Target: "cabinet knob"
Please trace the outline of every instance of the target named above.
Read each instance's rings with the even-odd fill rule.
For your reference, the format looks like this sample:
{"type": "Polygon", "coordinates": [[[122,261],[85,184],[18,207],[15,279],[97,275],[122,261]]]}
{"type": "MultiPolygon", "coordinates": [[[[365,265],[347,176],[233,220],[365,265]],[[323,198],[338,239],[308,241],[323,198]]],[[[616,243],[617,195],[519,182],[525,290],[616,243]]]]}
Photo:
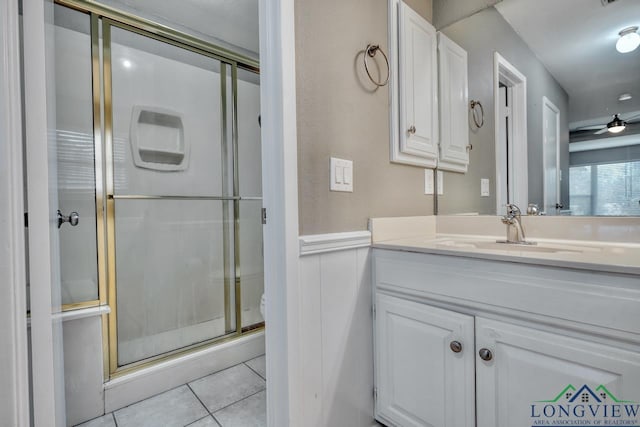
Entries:
{"type": "Polygon", "coordinates": [[[452,341],[450,344],[450,349],[455,353],[460,353],[462,350],[462,344],[458,341],[452,341]]]}
{"type": "Polygon", "coordinates": [[[481,359],[485,361],[489,361],[492,360],[493,356],[492,352],[488,349],[487,348],[483,348],[479,350],[479,355],[481,359]]]}
{"type": "Polygon", "coordinates": [[[413,125],[408,129],[408,133],[411,134],[415,134],[416,130],[415,126],[413,125]]]}

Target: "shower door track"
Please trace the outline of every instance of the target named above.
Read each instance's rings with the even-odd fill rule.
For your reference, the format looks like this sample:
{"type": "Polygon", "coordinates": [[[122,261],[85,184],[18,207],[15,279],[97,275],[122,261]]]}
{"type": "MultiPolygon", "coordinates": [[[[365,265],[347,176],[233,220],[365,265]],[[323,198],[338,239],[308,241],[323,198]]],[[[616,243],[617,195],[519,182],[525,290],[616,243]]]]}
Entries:
{"type": "MultiPolygon", "coordinates": [[[[239,188],[237,125],[237,69],[241,68],[259,74],[259,62],[253,59],[178,31],[158,23],[98,3],[92,0],[55,0],[55,3],[89,14],[91,18],[91,48],[96,197],[96,234],[98,265],[98,300],[76,303],[62,308],[66,310],[103,305],[109,305],[111,313],[102,315],[103,363],[105,380],[112,379],[160,362],[198,351],[209,346],[233,340],[239,337],[264,331],[264,323],[243,328],[241,321],[241,298],[239,252],[239,203],[243,200],[262,200],[261,197],[238,196],[239,188]],[[220,68],[224,117],[222,122],[223,140],[231,143],[233,166],[233,196],[121,195],[114,194],[113,147],[113,108],[111,94],[111,26],[121,28],[184,49],[219,60],[222,65],[227,64],[231,67],[232,103],[231,140],[228,139],[226,100],[226,66],[220,68]],[[232,332],[121,366],[118,365],[117,315],[115,256],[115,203],[116,199],[151,200],[215,200],[223,202],[225,215],[228,211],[228,202],[233,204],[234,273],[228,274],[225,261],[225,319],[229,319],[231,308],[228,300],[229,286],[235,286],[235,328],[232,332]],[[100,59],[100,21],[102,21],[102,65],[100,59]],[[233,284],[226,282],[233,279],[233,284]]],[[[229,250],[227,231],[225,226],[225,255],[229,250]]]]}

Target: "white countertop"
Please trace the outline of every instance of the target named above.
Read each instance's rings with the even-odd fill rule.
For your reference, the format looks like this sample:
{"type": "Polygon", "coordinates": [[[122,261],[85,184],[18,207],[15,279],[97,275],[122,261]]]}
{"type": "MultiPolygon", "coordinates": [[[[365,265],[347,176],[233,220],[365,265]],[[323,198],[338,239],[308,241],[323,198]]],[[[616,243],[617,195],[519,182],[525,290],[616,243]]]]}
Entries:
{"type": "Polygon", "coordinates": [[[604,272],[640,275],[640,244],[632,243],[605,242],[577,240],[526,239],[538,243],[536,246],[530,247],[516,245],[496,244],[496,240],[504,239],[504,236],[489,236],[450,234],[436,234],[435,236],[407,237],[373,242],[373,248],[413,252],[456,256],[559,267],[583,269],[604,272]]]}

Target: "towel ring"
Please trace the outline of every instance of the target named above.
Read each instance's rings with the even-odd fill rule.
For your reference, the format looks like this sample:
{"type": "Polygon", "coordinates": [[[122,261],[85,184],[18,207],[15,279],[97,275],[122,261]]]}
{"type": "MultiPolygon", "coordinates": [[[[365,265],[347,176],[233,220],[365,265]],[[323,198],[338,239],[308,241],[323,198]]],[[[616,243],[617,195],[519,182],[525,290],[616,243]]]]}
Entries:
{"type": "Polygon", "coordinates": [[[365,54],[363,56],[365,69],[368,76],[372,83],[379,87],[385,86],[388,82],[390,77],[390,70],[389,63],[388,59],[386,55],[378,45],[374,45],[368,44],[365,50],[365,54]],[[385,61],[387,70],[387,74],[386,78],[383,82],[379,82],[374,79],[369,71],[367,61],[367,57],[374,58],[378,51],[381,53],[385,61]]]}
{"type": "Polygon", "coordinates": [[[474,123],[479,130],[483,125],[484,123],[484,112],[483,107],[480,101],[471,100],[470,103],[470,108],[472,111],[472,115],[474,123]],[[477,111],[476,106],[480,106],[480,119],[478,119],[477,111]]]}

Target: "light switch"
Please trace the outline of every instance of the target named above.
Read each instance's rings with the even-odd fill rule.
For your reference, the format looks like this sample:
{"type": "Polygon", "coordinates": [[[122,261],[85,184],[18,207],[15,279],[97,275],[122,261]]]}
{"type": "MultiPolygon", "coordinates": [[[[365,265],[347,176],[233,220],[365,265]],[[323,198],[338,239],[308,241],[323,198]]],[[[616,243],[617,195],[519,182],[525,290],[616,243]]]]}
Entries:
{"type": "Polygon", "coordinates": [[[344,168],[340,166],[336,166],[335,171],[335,183],[338,184],[343,184],[344,182],[344,168]]]}
{"type": "Polygon", "coordinates": [[[443,175],[443,171],[438,170],[437,173],[437,194],[440,195],[444,195],[444,190],[443,175]]]}
{"type": "Polygon", "coordinates": [[[489,197],[490,195],[490,180],[485,178],[481,178],[481,197],[489,197]]]}
{"type": "Polygon", "coordinates": [[[431,169],[425,169],[425,187],[424,194],[427,195],[433,195],[434,193],[434,171],[431,169]]]}
{"type": "Polygon", "coordinates": [[[330,162],[330,191],[353,192],[353,161],[341,159],[331,157],[330,162]]]}

